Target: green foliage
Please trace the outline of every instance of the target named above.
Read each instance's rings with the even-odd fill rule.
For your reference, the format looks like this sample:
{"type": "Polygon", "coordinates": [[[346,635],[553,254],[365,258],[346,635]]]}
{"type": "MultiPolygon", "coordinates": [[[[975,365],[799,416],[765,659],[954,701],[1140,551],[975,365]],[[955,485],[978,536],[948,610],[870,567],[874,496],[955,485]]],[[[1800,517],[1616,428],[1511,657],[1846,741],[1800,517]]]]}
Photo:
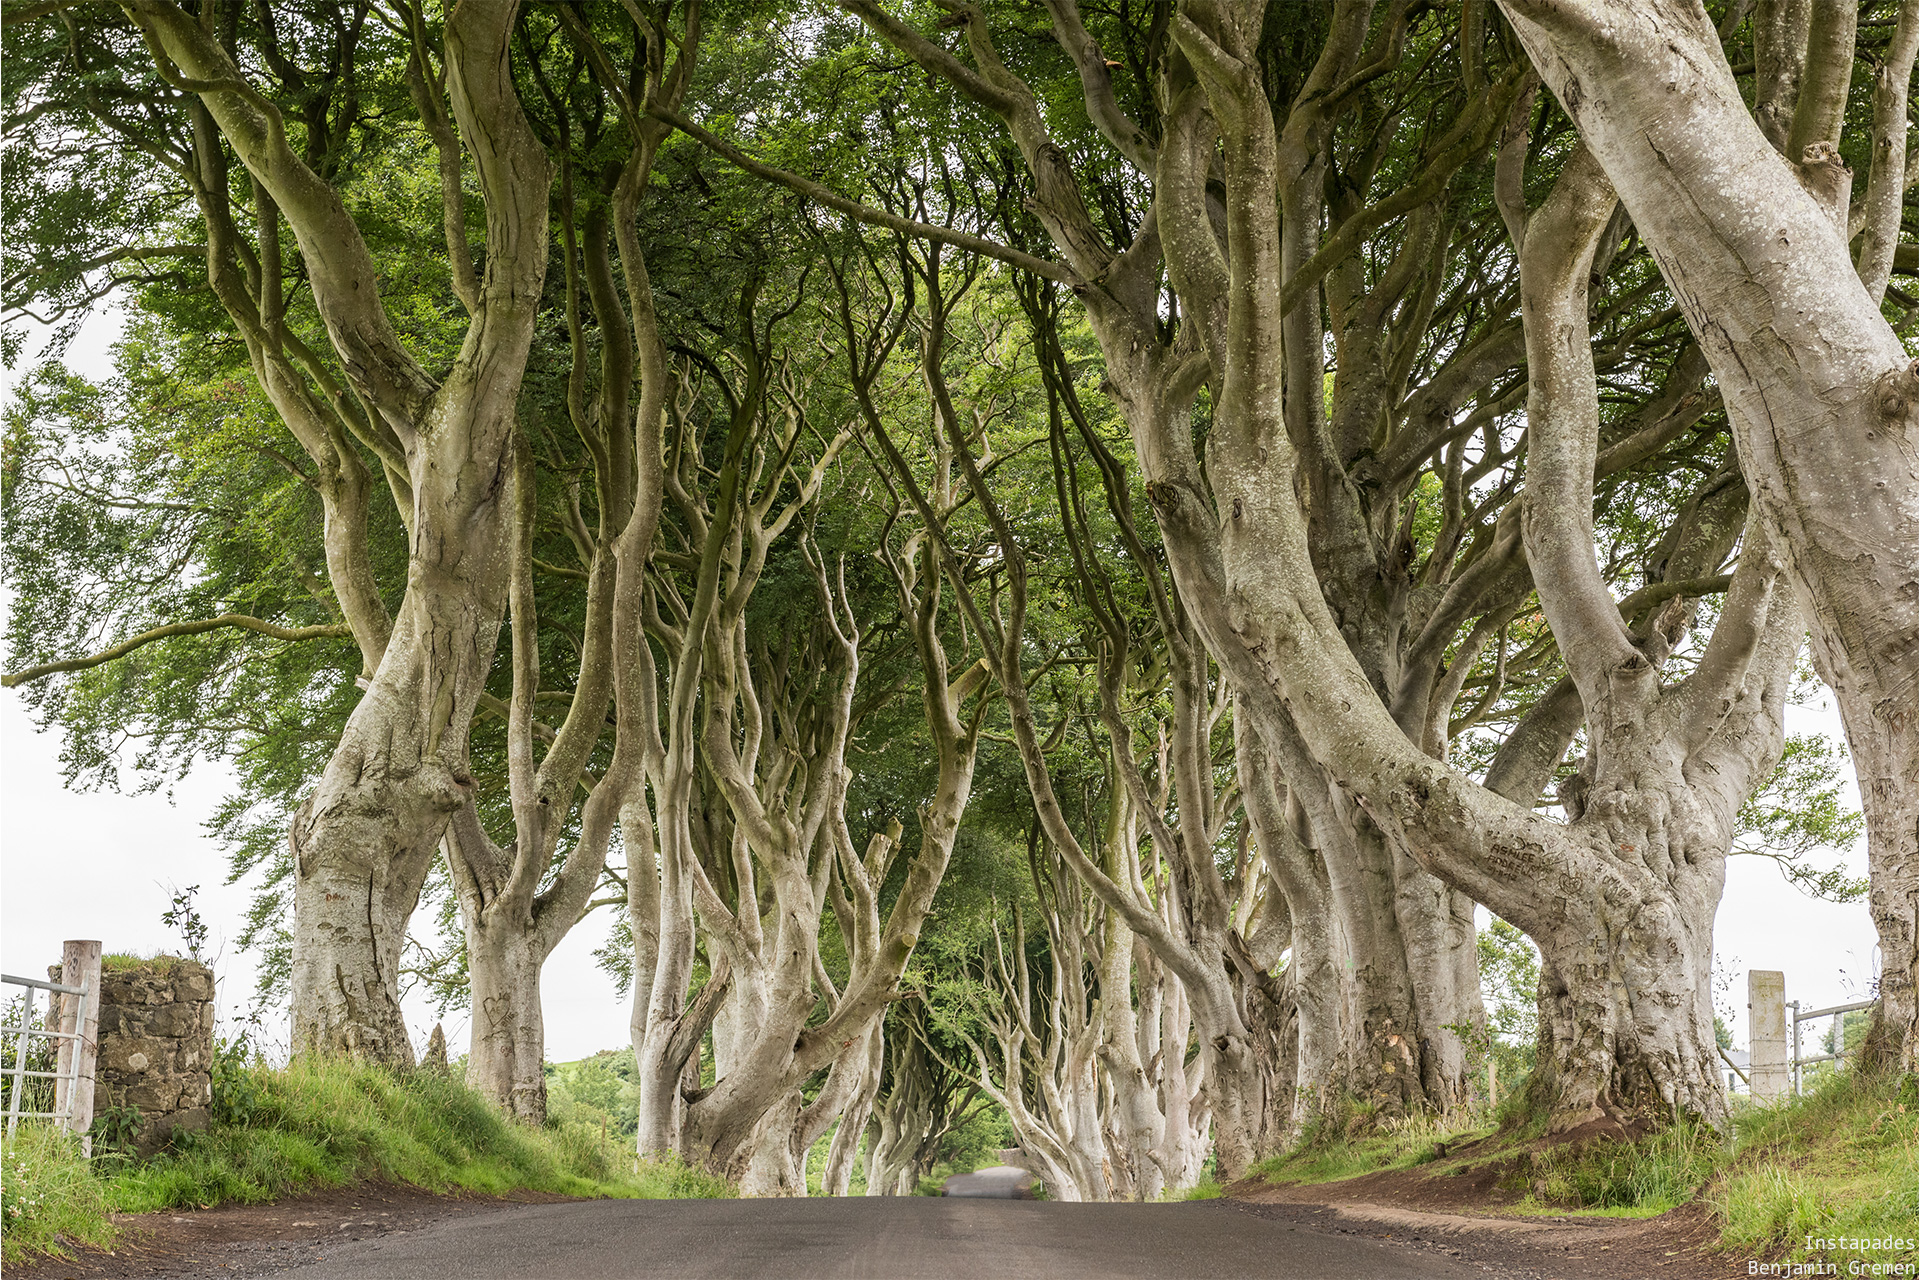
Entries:
{"type": "Polygon", "coordinates": [[[142,1115],[138,1106],[124,1105],[98,1108],[88,1131],[92,1156],[96,1162],[130,1161],[134,1157],[136,1143],[142,1124],[142,1115]]]}
{"type": "Polygon", "coordinates": [[[1862,811],[1847,799],[1848,755],[1843,743],[1821,734],[1789,734],[1779,764],[1766,783],[1747,800],[1738,814],[1734,852],[1773,859],[1789,882],[1812,897],[1843,903],[1865,900],[1867,879],[1850,875],[1844,864],[1822,868],[1814,861],[1818,855],[1843,855],[1858,842],[1865,829],[1862,811]]]}
{"type": "Polygon", "coordinates": [[[69,1255],[71,1245],[112,1246],[118,1234],[110,1219],[111,1206],[106,1184],[95,1176],[74,1137],[49,1125],[27,1121],[0,1145],[0,1256],[7,1265],[19,1265],[37,1254],[69,1255]]]}
{"type": "Polygon", "coordinates": [[[1494,916],[1488,928],[1477,933],[1476,946],[1483,996],[1488,1009],[1488,1029],[1492,1035],[1507,1043],[1531,1046],[1537,1037],[1537,994],[1540,959],[1538,949],[1526,935],[1506,921],[1494,916]]]}
{"type": "Polygon", "coordinates": [[[161,914],[162,923],[177,930],[186,946],[189,957],[198,963],[203,960],[201,949],[205,944],[209,929],[193,902],[200,886],[195,885],[173,890],[170,908],[161,914]]]}
{"type": "Polygon", "coordinates": [[[258,1059],[247,1037],[243,1034],[231,1039],[221,1039],[215,1044],[210,1071],[211,1102],[210,1113],[215,1125],[246,1126],[265,1103],[266,1094],[258,1059]]]}
{"type": "Polygon", "coordinates": [[[612,1135],[631,1136],[637,1132],[638,1090],[632,1050],[605,1050],[575,1062],[545,1064],[549,1115],[565,1122],[576,1122],[606,1129],[612,1135]]]}
{"type": "Polygon", "coordinates": [[[1452,1027],[1468,1050],[1470,1070],[1478,1077],[1479,1103],[1496,1106],[1520,1093],[1533,1066],[1537,1049],[1537,993],[1540,959],[1538,949],[1524,933],[1499,917],[1492,917],[1489,927],[1476,934],[1476,953],[1487,1020],[1484,1032],[1469,1026],[1452,1027]]]}

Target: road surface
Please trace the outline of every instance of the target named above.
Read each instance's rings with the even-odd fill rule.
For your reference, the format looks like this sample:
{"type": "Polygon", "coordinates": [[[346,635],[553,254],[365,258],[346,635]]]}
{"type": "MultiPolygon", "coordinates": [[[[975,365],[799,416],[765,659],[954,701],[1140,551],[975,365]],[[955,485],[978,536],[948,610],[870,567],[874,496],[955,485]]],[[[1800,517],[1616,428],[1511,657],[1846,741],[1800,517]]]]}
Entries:
{"type": "Polygon", "coordinates": [[[998,1165],[968,1173],[951,1176],[945,1180],[943,1194],[949,1197],[1009,1199],[1033,1199],[1031,1188],[1035,1177],[1023,1168],[1005,1165],[998,1165]]]}
{"type": "Polygon", "coordinates": [[[989,1199],[904,1197],[789,1200],[600,1201],[511,1208],[326,1248],[324,1257],[289,1269],[252,1272],[303,1280],[654,1280],[948,1280],[1007,1277],[1022,1280],[1219,1280],[1264,1277],[1289,1280],[1484,1280],[1489,1272],[1431,1247],[1329,1231],[1223,1200],[1167,1204],[1077,1204],[989,1199]]]}

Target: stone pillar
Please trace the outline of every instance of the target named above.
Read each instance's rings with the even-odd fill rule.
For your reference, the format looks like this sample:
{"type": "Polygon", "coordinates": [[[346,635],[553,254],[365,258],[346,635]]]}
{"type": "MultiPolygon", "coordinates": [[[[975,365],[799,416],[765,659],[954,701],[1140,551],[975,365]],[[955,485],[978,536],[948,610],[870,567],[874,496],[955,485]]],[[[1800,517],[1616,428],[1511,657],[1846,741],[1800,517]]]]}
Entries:
{"type": "Polygon", "coordinates": [[[1749,1073],[1753,1098],[1759,1102],[1771,1102],[1786,1096],[1789,1091],[1789,1076],[1787,1062],[1787,1031],[1784,994],[1784,974],[1779,971],[1756,971],[1749,971],[1749,1015],[1750,1059],[1749,1073]]]}
{"type": "Polygon", "coordinates": [[[210,1121],[214,1018],[214,979],[209,969],[197,962],[171,956],[111,967],[103,974],[98,1063],[99,1106],[138,1106],[142,1120],[136,1145],[141,1155],[149,1155],[166,1144],[176,1129],[203,1130],[210,1121]]]}

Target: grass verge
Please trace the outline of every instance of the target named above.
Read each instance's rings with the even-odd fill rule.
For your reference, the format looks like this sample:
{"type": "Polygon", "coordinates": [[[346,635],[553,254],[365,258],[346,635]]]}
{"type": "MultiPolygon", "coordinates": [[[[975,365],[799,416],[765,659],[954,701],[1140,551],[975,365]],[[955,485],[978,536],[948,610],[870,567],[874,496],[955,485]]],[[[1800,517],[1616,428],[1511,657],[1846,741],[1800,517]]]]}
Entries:
{"type": "Polygon", "coordinates": [[[1278,1184],[1313,1184],[1430,1163],[1437,1174],[1493,1165],[1501,1188],[1523,1194],[1508,1212],[1607,1217],[1651,1217],[1699,1199],[1716,1215],[1722,1249],[1755,1259],[1830,1264],[1844,1274],[1914,1274],[1920,1205],[1920,1161],[1915,1152],[1920,1113],[1913,1076],[1835,1073],[1799,1097],[1764,1107],[1745,1102],[1735,1106],[1732,1141],[1705,1127],[1682,1122],[1635,1140],[1605,1137],[1545,1147],[1523,1117],[1509,1112],[1497,1141],[1479,1146],[1468,1159],[1447,1154],[1459,1143],[1496,1132],[1491,1124],[1450,1126],[1424,1117],[1379,1122],[1359,1107],[1324,1121],[1296,1149],[1251,1170],[1278,1184]]]}
{"type": "Polygon", "coordinates": [[[0,1262],[11,1266],[37,1254],[63,1252],[65,1246],[76,1243],[110,1248],[118,1235],[109,1218],[111,1206],[106,1184],[81,1156],[77,1138],[43,1125],[28,1123],[0,1146],[0,1262]]]}
{"type": "Polygon", "coordinates": [[[1751,1256],[1835,1264],[1837,1274],[1902,1274],[1873,1266],[1904,1265],[1906,1275],[1914,1274],[1920,1205],[1920,1158],[1916,1158],[1916,1077],[1833,1075],[1805,1095],[1778,1106],[1748,1110],[1736,1116],[1737,1152],[1706,1198],[1723,1222],[1722,1243],[1751,1256]]]}
{"type": "Polygon", "coordinates": [[[1526,1192],[1518,1211],[1560,1214],[1575,1212],[1591,1216],[1653,1217],[1690,1202],[1726,1161],[1726,1141],[1715,1130],[1685,1120],[1637,1139],[1603,1137],[1572,1144],[1525,1148],[1512,1155],[1500,1185],[1506,1190],[1526,1192]]]}
{"type": "Polygon", "coordinates": [[[1382,1119],[1370,1105],[1350,1104],[1317,1122],[1294,1149],[1283,1155],[1253,1165],[1248,1172],[1277,1184],[1315,1184],[1429,1163],[1440,1157],[1450,1147],[1493,1132],[1492,1121],[1469,1116],[1464,1122],[1420,1114],[1382,1119]]]}
{"type": "Polygon", "coordinates": [[[228,1118],[198,1133],[184,1135],[151,1161],[95,1160],[90,1168],[65,1136],[27,1127],[5,1146],[5,1262],[60,1248],[62,1240],[103,1244],[112,1231],[106,1213],[269,1201],[300,1192],[369,1180],[411,1184],[436,1191],[465,1190],[495,1195],[522,1189],[586,1196],[633,1198],[714,1198],[735,1194],[728,1183],[683,1166],[638,1162],[631,1149],[587,1124],[564,1123],[538,1130],[511,1123],[488,1101],[445,1072],[400,1072],[353,1062],[300,1060],[284,1068],[253,1066],[228,1069],[215,1108],[228,1118]]]}

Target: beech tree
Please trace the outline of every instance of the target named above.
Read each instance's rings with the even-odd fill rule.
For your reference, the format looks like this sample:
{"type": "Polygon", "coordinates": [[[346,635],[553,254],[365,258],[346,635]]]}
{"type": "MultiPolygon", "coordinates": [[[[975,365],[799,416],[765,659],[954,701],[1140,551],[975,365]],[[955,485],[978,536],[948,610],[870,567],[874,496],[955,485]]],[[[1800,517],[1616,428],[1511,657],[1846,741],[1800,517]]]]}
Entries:
{"type": "MultiPolygon", "coordinates": [[[[1318,55],[1287,108],[1277,111],[1260,71],[1263,9],[1185,6],[1170,15],[1167,73],[1152,95],[1163,124],[1156,138],[1119,112],[1105,60],[1071,8],[1051,7],[1056,36],[1081,73],[1089,118],[1116,152],[1154,181],[1155,207],[1129,243],[1111,244],[1088,212],[1081,183],[1038,109],[1033,90],[1001,60],[986,14],[959,10],[967,57],[960,57],[875,5],[847,4],[871,29],[1001,121],[1026,164],[1033,208],[1062,261],[1005,251],[1002,258],[1073,285],[1103,346],[1108,380],[1131,428],[1182,596],[1289,784],[1326,776],[1335,789],[1317,808],[1334,831],[1376,826],[1392,850],[1447,878],[1534,934],[1567,987],[1552,1102],[1558,1125],[1650,1104],[1718,1118],[1723,1108],[1712,1074],[1703,928],[1709,928],[1734,808],[1770,768],[1793,626],[1772,606],[1776,568],[1765,535],[1745,538],[1734,596],[1680,702],[1715,710],[1690,724],[1681,743],[1629,744],[1611,767],[1598,755],[1603,689],[1571,647],[1588,640],[1556,631],[1574,679],[1566,736],[1585,713],[1595,774],[1625,768],[1634,785],[1606,776],[1609,788],[1663,797],[1613,830],[1616,812],[1579,807],[1572,829],[1555,825],[1443,768],[1391,713],[1392,693],[1374,686],[1330,601],[1309,546],[1310,521],[1327,518],[1297,462],[1315,438],[1284,406],[1320,403],[1320,344],[1287,334],[1288,322],[1369,229],[1419,203],[1419,183],[1356,213],[1330,240],[1291,247],[1285,236],[1318,223],[1285,215],[1283,174],[1304,173],[1324,150],[1343,86],[1395,61],[1401,31],[1392,12],[1375,28],[1370,4],[1336,5],[1318,55]],[[1693,803],[1682,845],[1705,878],[1687,902],[1653,906],[1648,857],[1666,857],[1666,823],[1692,769],[1715,772],[1727,788],[1693,803]],[[1626,1007],[1607,1008],[1602,974],[1624,967],[1675,1016],[1636,1023],[1626,1007]],[[1564,915],[1572,886],[1619,875],[1612,903],[1585,917],[1564,915]],[[1186,409],[1204,384],[1213,408],[1203,472],[1186,409]],[[1169,341],[1155,280],[1162,254],[1185,321],[1169,341]],[[1620,935],[1607,918],[1623,908],[1650,931],[1645,940],[1620,935]],[[1657,786],[1637,775],[1656,756],[1672,770],[1657,786]],[[1208,192],[1217,136],[1224,192],[1208,192]],[[1595,944],[1627,948],[1594,966],[1595,944]]],[[[1539,561],[1560,532],[1519,519],[1543,605],[1597,627],[1650,690],[1672,636],[1653,624],[1635,638],[1574,555],[1562,553],[1563,581],[1545,582],[1539,561]],[[1568,599],[1585,599],[1584,613],[1566,614],[1568,599]]],[[[1469,10],[1459,40],[1462,75],[1483,77],[1487,27],[1469,10]]],[[[1594,429],[1575,424],[1570,466],[1590,486],[1594,429]]],[[[1539,415],[1562,398],[1541,385],[1536,352],[1528,398],[1539,415]]],[[[1486,146],[1503,125],[1466,119],[1458,132],[1486,146]]],[[[1520,91],[1517,67],[1491,93],[1503,113],[1520,91]]],[[[1510,777],[1492,779],[1530,805],[1542,776],[1523,789],[1510,777]]],[[[1591,246],[1608,224],[1604,215],[1581,242],[1591,246]]],[[[1590,221],[1592,203],[1563,194],[1590,221]]]]}
{"type": "Polygon", "coordinates": [[[594,906],[620,907],[613,949],[631,982],[638,1152],[699,1163],[759,1195],[805,1194],[808,1151],[828,1142],[826,1189],[846,1192],[864,1134],[872,1193],[909,1192],[965,1117],[993,1107],[1062,1199],[1150,1198],[1277,1153],[1354,1098],[1382,1117],[1476,1107],[1483,1012],[1473,912],[1484,905],[1539,947],[1541,1058],[1528,1087],[1555,1130],[1653,1116],[1724,1121],[1711,1006],[1712,925],[1731,852],[1797,857],[1847,823],[1780,813],[1831,780],[1782,727],[1802,641],[1840,700],[1866,803],[1872,908],[1886,960],[1875,1059],[1913,1065],[1915,531],[1910,317],[1907,89],[1920,31],[1914,0],[1856,6],[1629,4],[1167,1],[1133,12],[1048,0],[1040,28],[996,7],[945,3],[941,20],[869,0],[752,14],[684,5],[178,4],[125,0],[116,11],[33,6],[6,20],[37,43],[8,93],[10,133],[49,163],[6,188],[32,250],[6,277],[8,307],[72,318],[117,285],[140,309],[112,383],[41,370],[9,409],[3,490],[15,672],[94,777],[111,773],[119,734],[155,734],[137,768],[182,767],[222,728],[252,757],[231,830],[297,797],[281,865],[252,832],[242,852],[290,887],[294,1047],[406,1063],[402,943],[424,892],[456,937],[429,963],[473,1004],[470,1080],[524,1121],[545,1117],[540,967],[594,906]],[[89,180],[140,213],[78,218],[89,180]]]}
{"type": "MultiPolygon", "coordinates": [[[[371,255],[338,192],[290,144],[284,112],[249,83],[220,31],[165,1],[125,8],[164,81],[194,98],[210,145],[215,130],[258,186],[268,238],[277,238],[280,217],[293,232],[313,295],[370,435],[386,446],[411,492],[408,590],[388,632],[384,608],[361,619],[373,660],[369,686],[290,835],[295,866],[294,1043],[302,1049],[343,1049],[398,1063],[413,1058],[393,988],[401,941],[448,816],[469,799],[466,731],[487,672],[505,602],[510,521],[505,502],[514,409],[547,266],[547,159],[521,113],[506,55],[515,9],[512,4],[464,5],[445,33],[445,86],[425,94],[440,108],[449,151],[457,127],[488,215],[485,269],[475,273],[463,215],[449,218],[449,255],[468,264],[463,300],[476,321],[446,375],[431,375],[401,341],[379,297],[371,255]]],[[[262,379],[270,388],[279,371],[266,367],[262,379]]]]}
{"type": "Polygon", "coordinates": [[[1901,218],[1908,150],[1908,87],[1920,42],[1920,11],[1901,3],[1893,39],[1875,71],[1872,159],[1857,233],[1849,218],[1853,178],[1838,152],[1853,64],[1858,6],[1759,4],[1753,19],[1757,101],[1750,110],[1730,69],[1719,34],[1698,0],[1647,6],[1501,2],[1501,7],[1652,248],[1728,399],[1743,467],[1769,534],[1784,552],[1808,614],[1822,676],[1834,688],[1858,769],[1869,832],[1872,907],[1882,950],[1881,1006],[1872,1051],[1903,1071],[1913,1069],[1920,1005],[1916,1003],[1916,884],[1920,877],[1920,757],[1915,748],[1920,679],[1920,581],[1917,577],[1916,363],[1880,310],[1901,218]]]}

